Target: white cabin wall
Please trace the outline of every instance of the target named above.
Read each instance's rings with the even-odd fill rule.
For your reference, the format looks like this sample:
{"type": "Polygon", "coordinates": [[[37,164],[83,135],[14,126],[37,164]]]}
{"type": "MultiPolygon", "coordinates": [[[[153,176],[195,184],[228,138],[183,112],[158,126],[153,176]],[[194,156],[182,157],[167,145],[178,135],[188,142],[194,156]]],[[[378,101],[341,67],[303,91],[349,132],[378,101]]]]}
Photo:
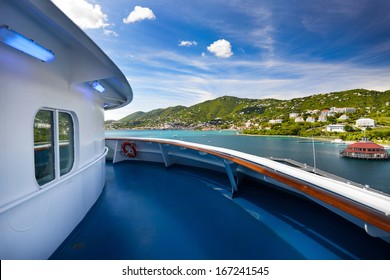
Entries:
{"type": "MultiPolygon", "coordinates": [[[[0,207],[23,196],[39,190],[35,177],[34,171],[33,128],[35,115],[39,109],[44,108],[60,109],[73,112],[76,117],[74,121],[76,134],[75,149],[75,163],[72,172],[86,165],[103,153],[104,145],[104,112],[102,106],[103,102],[98,93],[83,83],[74,84],[71,79],[73,70],[77,67],[77,59],[73,58],[84,55],[68,45],[65,38],[59,41],[60,34],[52,33],[50,28],[46,28],[30,17],[14,17],[18,11],[14,6],[4,2],[1,7],[0,25],[8,25],[14,30],[33,39],[38,43],[55,52],[56,57],[53,62],[43,62],[1,43],[0,48],[0,117],[2,121],[0,139],[0,198],[0,207]]],[[[83,70],[87,71],[89,65],[84,65],[83,70]]]]}
{"type": "Polygon", "coordinates": [[[126,80],[122,81],[123,75],[106,55],[75,25],[49,1],[21,0],[0,0],[0,25],[7,25],[12,29],[55,53],[55,60],[50,62],[42,62],[0,42],[0,168],[0,259],[47,259],[74,229],[97,200],[103,189],[105,183],[104,114],[103,105],[106,96],[91,88],[90,81],[101,80],[106,83],[108,99],[117,98],[118,102],[110,107],[121,106],[131,101],[132,91],[126,80]],[[41,186],[36,182],[34,160],[34,121],[36,114],[41,109],[55,109],[69,112],[73,117],[75,137],[75,159],[71,171],[60,177],[58,169],[55,179],[41,186]],[[112,88],[111,82],[120,80],[118,88],[112,88]]]}
{"type": "MultiPolygon", "coordinates": [[[[35,180],[34,167],[34,149],[33,128],[35,115],[40,108],[54,108],[73,112],[75,116],[75,160],[74,169],[82,167],[103,153],[104,145],[104,115],[100,100],[94,93],[88,92],[81,93],[69,90],[69,86],[54,72],[47,71],[40,65],[35,65],[33,73],[44,72],[50,84],[46,81],[42,81],[39,75],[34,75],[28,70],[35,62],[25,67],[23,71],[4,71],[4,69],[10,70],[10,67],[1,67],[0,74],[0,103],[2,107],[0,118],[5,121],[1,127],[1,134],[0,145],[5,148],[0,149],[0,206],[29,193],[39,190],[35,180]]],[[[47,65],[39,61],[43,66],[47,65]]]]}

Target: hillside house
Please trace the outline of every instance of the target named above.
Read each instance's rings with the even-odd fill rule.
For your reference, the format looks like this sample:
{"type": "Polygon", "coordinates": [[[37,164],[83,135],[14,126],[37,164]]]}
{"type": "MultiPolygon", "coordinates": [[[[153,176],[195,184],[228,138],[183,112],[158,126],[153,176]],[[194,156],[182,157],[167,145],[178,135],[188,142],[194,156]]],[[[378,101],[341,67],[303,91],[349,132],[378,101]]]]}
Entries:
{"type": "Polygon", "coordinates": [[[316,109],[312,110],[306,110],[306,113],[311,114],[315,114],[315,115],[320,113],[320,110],[316,109]]]}
{"type": "Polygon", "coordinates": [[[320,115],[318,119],[319,122],[326,122],[327,120],[327,116],[325,115],[320,115]]]}
{"type": "Polygon", "coordinates": [[[361,128],[365,128],[370,127],[370,128],[375,127],[375,121],[373,119],[367,118],[361,118],[357,120],[356,121],[356,126],[361,128]]]}
{"type": "Polygon", "coordinates": [[[328,115],[330,111],[331,110],[324,109],[326,110],[322,110],[321,112],[321,116],[328,116],[328,115]]]}
{"type": "Polygon", "coordinates": [[[297,113],[290,113],[289,116],[289,118],[293,118],[294,119],[296,118],[301,114],[297,113]]]}
{"type": "Polygon", "coordinates": [[[333,107],[329,109],[331,110],[329,111],[336,113],[352,113],[356,112],[356,108],[346,108],[348,107],[340,108],[333,107]]]}
{"type": "Polygon", "coordinates": [[[346,114],[342,114],[344,115],[341,115],[338,119],[342,121],[344,121],[348,119],[349,118],[346,114]]]}
{"type": "Polygon", "coordinates": [[[312,122],[312,123],[316,121],[316,118],[314,117],[308,117],[306,120],[306,122],[312,122]]]}
{"type": "Polygon", "coordinates": [[[327,131],[330,132],[345,132],[345,125],[343,124],[332,124],[327,126],[327,131]]]}

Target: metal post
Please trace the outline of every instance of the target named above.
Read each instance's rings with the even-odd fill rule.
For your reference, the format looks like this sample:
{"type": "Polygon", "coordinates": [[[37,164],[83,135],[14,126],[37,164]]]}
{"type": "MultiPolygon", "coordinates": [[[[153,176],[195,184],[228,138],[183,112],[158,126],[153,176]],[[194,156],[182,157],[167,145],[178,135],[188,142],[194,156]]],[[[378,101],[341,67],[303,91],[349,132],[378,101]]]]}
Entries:
{"type": "Polygon", "coordinates": [[[234,177],[234,174],[232,169],[232,165],[234,165],[234,162],[225,159],[224,162],[225,168],[232,188],[232,197],[233,199],[234,193],[238,191],[238,187],[234,177]]]}

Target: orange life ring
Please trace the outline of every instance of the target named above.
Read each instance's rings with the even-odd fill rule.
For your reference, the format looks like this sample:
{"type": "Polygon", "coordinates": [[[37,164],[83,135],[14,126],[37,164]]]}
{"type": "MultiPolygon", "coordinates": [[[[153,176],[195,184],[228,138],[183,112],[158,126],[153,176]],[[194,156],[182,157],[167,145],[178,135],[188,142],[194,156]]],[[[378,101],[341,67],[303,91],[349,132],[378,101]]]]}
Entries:
{"type": "Polygon", "coordinates": [[[137,151],[134,144],[129,142],[124,142],[121,144],[122,152],[123,152],[125,156],[130,157],[135,157],[137,155],[137,151]]]}

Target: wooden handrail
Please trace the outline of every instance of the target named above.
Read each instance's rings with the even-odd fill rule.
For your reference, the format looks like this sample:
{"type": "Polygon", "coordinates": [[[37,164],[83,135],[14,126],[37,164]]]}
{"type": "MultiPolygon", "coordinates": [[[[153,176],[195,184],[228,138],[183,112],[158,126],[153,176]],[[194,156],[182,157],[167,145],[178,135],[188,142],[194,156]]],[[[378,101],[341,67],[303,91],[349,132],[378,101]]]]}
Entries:
{"type": "Polygon", "coordinates": [[[301,192],[336,208],[387,232],[390,233],[390,216],[377,210],[348,198],[326,190],[286,174],[281,173],[248,160],[225,153],[211,149],[188,144],[188,143],[172,141],[163,139],[148,139],[126,138],[106,138],[106,140],[128,140],[166,144],[182,147],[207,153],[236,163],[249,169],[267,176],[287,185],[301,192]]]}

